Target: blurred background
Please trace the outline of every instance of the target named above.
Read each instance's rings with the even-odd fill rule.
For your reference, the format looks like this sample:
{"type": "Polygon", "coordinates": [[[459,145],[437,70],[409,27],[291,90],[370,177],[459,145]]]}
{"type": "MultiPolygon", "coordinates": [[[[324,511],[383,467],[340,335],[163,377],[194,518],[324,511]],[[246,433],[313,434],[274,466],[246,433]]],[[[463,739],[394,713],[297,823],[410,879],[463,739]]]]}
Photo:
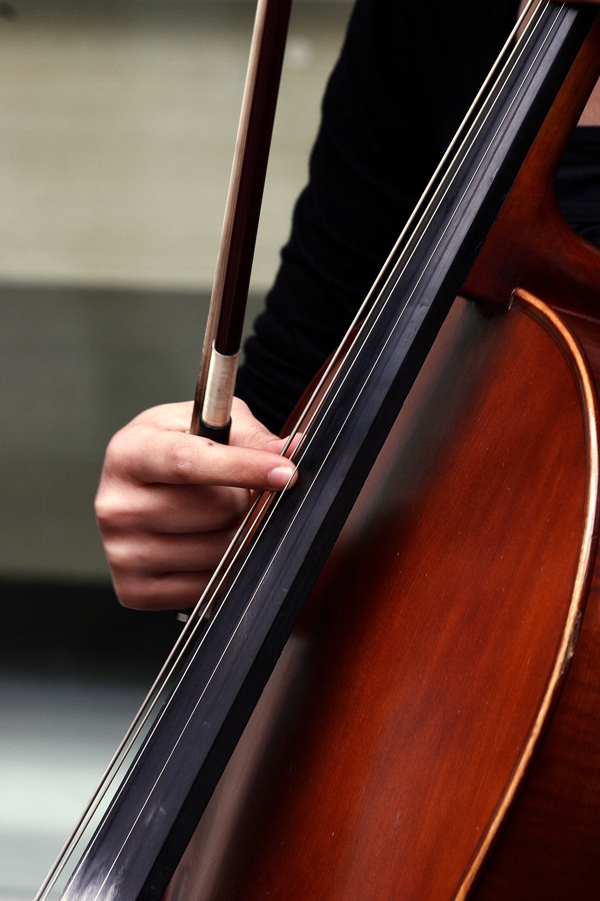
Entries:
{"type": "MultiPolygon", "coordinates": [[[[114,600],[93,516],[92,503],[105,446],[111,434],[146,406],[192,397],[221,226],[254,14],[252,0],[0,0],[0,871],[0,901],[32,899],[181,627],[171,614],[145,614],[122,610],[114,600]]],[[[343,0],[297,0],[293,13],[251,291],[250,320],[256,314],[276,269],[279,249],[287,236],[292,205],[306,178],[308,153],[318,125],[320,96],[343,37],[351,5],[343,0]]]]}

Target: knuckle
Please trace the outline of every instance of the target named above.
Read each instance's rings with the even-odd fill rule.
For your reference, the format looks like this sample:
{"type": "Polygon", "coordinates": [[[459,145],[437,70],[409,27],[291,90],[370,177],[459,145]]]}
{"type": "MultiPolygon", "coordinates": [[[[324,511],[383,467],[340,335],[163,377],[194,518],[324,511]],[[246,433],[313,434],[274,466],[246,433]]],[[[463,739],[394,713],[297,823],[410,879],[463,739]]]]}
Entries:
{"type": "Polygon", "coordinates": [[[247,489],[237,489],[230,492],[228,505],[226,509],[226,515],[224,518],[224,526],[233,525],[237,523],[247,512],[250,507],[251,501],[251,492],[247,489]]]}
{"type": "Polygon", "coordinates": [[[121,519],[121,512],[118,507],[105,492],[99,492],[94,501],[94,509],[97,522],[101,532],[107,532],[117,527],[121,519]]]}
{"type": "Polygon", "coordinates": [[[156,610],[172,608],[186,609],[194,606],[208,582],[210,573],[199,573],[194,575],[192,581],[186,580],[184,584],[178,581],[173,582],[167,577],[163,579],[138,578],[134,579],[114,579],[115,592],[122,606],[138,610],[156,610]]]}
{"type": "Polygon", "coordinates": [[[168,472],[171,478],[177,482],[188,483],[194,481],[197,471],[197,458],[193,447],[188,443],[179,443],[171,448],[168,454],[166,463],[168,472]]]}
{"type": "Polygon", "coordinates": [[[257,424],[253,424],[247,428],[245,437],[249,447],[261,447],[270,437],[270,435],[266,434],[264,429],[257,424]]]}
{"type": "Polygon", "coordinates": [[[137,473],[141,461],[148,452],[155,438],[156,430],[141,422],[134,420],[114,434],[110,440],[106,449],[103,470],[103,478],[114,478],[128,482],[132,481],[138,482],[137,473]]]}
{"type": "Polygon", "coordinates": [[[131,451],[131,442],[128,430],[132,427],[128,426],[113,435],[109,442],[106,450],[104,468],[106,472],[121,472],[127,469],[131,451]]]}
{"type": "MultiPolygon", "coordinates": [[[[211,530],[221,529],[234,526],[246,513],[250,506],[251,498],[249,489],[222,486],[210,486],[203,491],[202,504],[203,508],[211,512],[209,524],[211,530]]],[[[206,527],[204,531],[210,531],[206,527]]]]}
{"type": "Polygon", "coordinates": [[[114,532],[119,533],[131,528],[135,525],[137,517],[133,508],[132,503],[128,503],[128,497],[119,491],[107,489],[99,489],[94,502],[94,510],[99,529],[103,535],[114,532]]]}
{"type": "Polygon", "coordinates": [[[241,445],[253,449],[260,449],[275,437],[257,420],[254,419],[246,424],[241,436],[241,445]]]}
{"type": "Polygon", "coordinates": [[[105,553],[109,564],[113,572],[125,579],[125,573],[140,579],[151,570],[151,564],[154,559],[154,554],[148,543],[143,541],[128,540],[121,537],[109,538],[104,541],[105,553]]]}
{"type": "Polygon", "coordinates": [[[145,580],[121,579],[117,577],[113,577],[113,585],[118,598],[121,605],[128,608],[141,610],[148,607],[148,584],[145,580]]]}

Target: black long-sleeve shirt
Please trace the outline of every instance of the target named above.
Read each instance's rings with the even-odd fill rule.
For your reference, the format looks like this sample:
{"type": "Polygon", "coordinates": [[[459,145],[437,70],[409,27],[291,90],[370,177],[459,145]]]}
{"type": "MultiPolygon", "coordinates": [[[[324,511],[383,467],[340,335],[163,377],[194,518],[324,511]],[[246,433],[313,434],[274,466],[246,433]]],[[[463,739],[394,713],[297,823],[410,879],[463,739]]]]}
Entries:
{"type": "MultiPolygon", "coordinates": [[[[308,183],[296,204],[289,243],[283,248],[281,265],[264,312],[255,322],[255,334],[246,344],[246,362],[239,375],[237,393],[248,402],[255,415],[277,433],[306,386],[342,338],[514,24],[519,0],[357,0],[340,57],[329,80],[323,103],[321,127],[311,156],[308,183]]],[[[579,129],[559,178],[559,200],[568,219],[590,239],[600,241],[600,129],[579,129]]]]}

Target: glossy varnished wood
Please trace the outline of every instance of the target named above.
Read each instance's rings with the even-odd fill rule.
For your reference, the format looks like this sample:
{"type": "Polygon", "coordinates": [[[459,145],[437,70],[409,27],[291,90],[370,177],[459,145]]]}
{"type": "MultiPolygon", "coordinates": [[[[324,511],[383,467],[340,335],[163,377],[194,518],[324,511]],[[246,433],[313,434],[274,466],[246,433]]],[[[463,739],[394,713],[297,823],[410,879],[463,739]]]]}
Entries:
{"type": "MultiPolygon", "coordinates": [[[[481,901],[496,899],[545,899],[597,898],[600,894],[600,861],[598,829],[600,818],[600,704],[598,665],[600,658],[600,575],[596,572],[579,642],[566,687],[534,767],[476,887],[474,897],[481,901]]],[[[572,313],[564,318],[582,343],[596,380],[600,381],[600,252],[574,233],[561,216],[555,198],[556,173],[564,147],[600,70],[600,32],[596,23],[502,210],[466,283],[466,293],[505,304],[517,284],[527,287],[558,309],[572,313]]]]}
{"type": "Polygon", "coordinates": [[[477,258],[463,289],[464,295],[507,304],[514,289],[518,286],[525,288],[556,308],[594,316],[598,315],[598,286],[600,282],[600,250],[576,235],[563,218],[557,205],[555,186],[559,164],[572,131],[600,74],[600,17],[593,27],[522,167],[511,191],[477,258]]]}
{"type": "MultiPolygon", "coordinates": [[[[597,565],[577,647],[564,690],[530,774],[474,888],[473,897],[479,901],[497,901],[508,898],[525,901],[566,901],[571,898],[600,898],[600,678],[600,572],[597,565]]],[[[558,210],[555,195],[556,172],[566,143],[600,70],[600,36],[597,22],[566,84],[529,155],[464,287],[467,294],[505,304],[518,284],[540,295],[558,311],[583,347],[597,388],[600,384],[600,251],[571,231],[558,210]]]]}
{"type": "MultiPolygon", "coordinates": [[[[472,897],[476,901],[498,901],[509,898],[519,901],[569,901],[573,899],[594,899],[600,896],[600,682],[598,663],[600,659],[600,568],[596,562],[579,637],[565,685],[548,729],[525,782],[475,887],[472,897]]],[[[590,366],[597,389],[600,382],[600,323],[578,316],[565,316],[564,320],[577,336],[590,366]]]]}
{"type": "Polygon", "coordinates": [[[600,575],[595,567],[596,395],[600,372],[600,253],[572,232],[559,214],[554,195],[555,172],[570,132],[600,71],[600,25],[596,23],[504,206],[465,285],[465,294],[508,306],[517,287],[542,296],[555,312],[522,293],[507,313],[458,302],[443,329],[230,764],[168,891],[168,901],[231,901],[235,898],[317,901],[363,901],[367,899],[556,901],[600,898],[600,575]]]}
{"type": "Polygon", "coordinates": [[[288,901],[362,901],[366,898],[443,901],[466,893],[505,818],[548,723],[573,647],[586,593],[595,499],[588,496],[596,465],[589,430],[594,428],[593,390],[583,403],[585,374],[573,361],[559,330],[516,305],[508,312],[495,312],[458,301],[401,414],[298,627],[204,817],[167,895],[169,901],[273,898],[288,901]]]}

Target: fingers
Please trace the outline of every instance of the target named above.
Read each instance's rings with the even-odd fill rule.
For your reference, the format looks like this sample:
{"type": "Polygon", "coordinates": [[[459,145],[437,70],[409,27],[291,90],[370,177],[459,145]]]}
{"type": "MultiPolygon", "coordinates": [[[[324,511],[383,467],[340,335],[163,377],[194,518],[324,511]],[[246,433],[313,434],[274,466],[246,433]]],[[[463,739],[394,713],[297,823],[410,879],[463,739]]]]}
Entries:
{"type": "Polygon", "coordinates": [[[178,572],[147,576],[139,576],[126,572],[121,576],[113,573],[113,582],[116,594],[123,605],[130,608],[142,610],[188,610],[194,607],[202,595],[212,576],[212,570],[203,573],[191,572],[178,572]]]}
{"type": "Polygon", "coordinates": [[[146,483],[215,485],[250,488],[257,490],[272,490],[287,487],[295,474],[294,464],[278,455],[284,444],[252,417],[246,405],[239,401],[235,404],[230,445],[225,446],[186,433],[182,426],[188,423],[188,416],[191,406],[187,404],[168,405],[147,411],[116,435],[109,444],[105,464],[105,476],[146,483]]]}
{"type": "Polygon", "coordinates": [[[123,605],[140,609],[187,609],[197,602],[235,534],[236,528],[205,533],[175,534],[121,533],[114,532],[104,536],[105,551],[111,570],[115,592],[123,605]]]}
{"type": "Polygon", "coordinates": [[[162,607],[186,608],[196,603],[250,504],[252,490],[281,489],[294,483],[295,471],[293,463],[280,455],[286,442],[272,434],[253,417],[246,405],[236,399],[234,403],[230,444],[223,446],[187,433],[192,411],[192,403],[163,405],[144,412],[118,433],[109,444],[96,501],[96,512],[116,590],[121,602],[128,606],[156,609],[162,607]]]}
{"type": "Polygon", "coordinates": [[[170,533],[190,533],[205,532],[233,527],[246,514],[250,501],[250,494],[247,490],[217,486],[193,486],[139,485],[128,491],[115,489],[114,485],[102,483],[96,501],[96,516],[101,530],[105,535],[114,530],[125,530],[133,532],[170,533]]]}
{"type": "Polygon", "coordinates": [[[173,571],[185,571],[204,572],[215,568],[234,536],[234,528],[206,533],[190,533],[186,535],[150,535],[130,534],[125,538],[117,537],[108,539],[106,543],[107,555],[113,569],[120,572],[126,569],[144,576],[150,576],[173,571]]]}
{"type": "Polygon", "coordinates": [[[186,609],[195,605],[236,532],[240,520],[250,504],[250,494],[247,490],[202,488],[200,495],[195,487],[147,486],[144,490],[141,486],[132,493],[130,502],[123,498],[123,492],[108,491],[108,500],[103,500],[106,490],[99,490],[97,502],[97,516],[116,594],[123,605],[139,609],[186,609]]]}
{"type": "Polygon", "coordinates": [[[224,485],[262,490],[280,489],[287,485],[295,471],[294,465],[272,452],[241,447],[220,445],[206,439],[182,433],[142,430],[139,436],[131,433],[117,438],[119,446],[110,448],[110,455],[117,454],[121,464],[126,466],[128,476],[140,482],[151,483],[208,485],[224,485]],[[152,455],[142,451],[142,447],[152,446],[152,455]]]}

